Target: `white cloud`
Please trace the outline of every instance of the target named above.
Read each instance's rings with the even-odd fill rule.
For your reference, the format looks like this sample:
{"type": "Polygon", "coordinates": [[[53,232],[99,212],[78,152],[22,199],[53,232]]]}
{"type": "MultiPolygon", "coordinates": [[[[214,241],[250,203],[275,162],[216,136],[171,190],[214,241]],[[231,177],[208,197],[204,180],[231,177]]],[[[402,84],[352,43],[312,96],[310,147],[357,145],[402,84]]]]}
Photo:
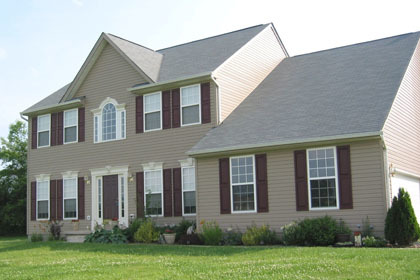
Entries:
{"type": "Polygon", "coordinates": [[[7,57],[7,53],[5,49],[1,48],[0,49],[0,60],[5,59],[7,57]]]}
{"type": "Polygon", "coordinates": [[[82,0],[72,0],[73,4],[74,4],[80,7],[84,5],[83,4],[82,0]]]}

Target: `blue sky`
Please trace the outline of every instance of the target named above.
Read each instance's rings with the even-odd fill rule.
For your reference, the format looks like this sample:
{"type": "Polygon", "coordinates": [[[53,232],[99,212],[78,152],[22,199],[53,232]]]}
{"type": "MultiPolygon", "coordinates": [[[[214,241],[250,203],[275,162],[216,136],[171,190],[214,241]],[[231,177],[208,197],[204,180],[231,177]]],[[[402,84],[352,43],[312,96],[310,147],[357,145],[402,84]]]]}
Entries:
{"type": "Polygon", "coordinates": [[[20,117],[19,113],[72,80],[98,38],[101,32],[109,32],[141,44],[153,49],[157,49],[263,23],[273,22],[290,55],[294,55],[420,30],[420,21],[418,17],[420,1],[296,1],[234,0],[190,1],[182,0],[172,1],[60,0],[37,0],[29,1],[1,0],[0,8],[0,137],[7,136],[9,124],[20,117]]]}

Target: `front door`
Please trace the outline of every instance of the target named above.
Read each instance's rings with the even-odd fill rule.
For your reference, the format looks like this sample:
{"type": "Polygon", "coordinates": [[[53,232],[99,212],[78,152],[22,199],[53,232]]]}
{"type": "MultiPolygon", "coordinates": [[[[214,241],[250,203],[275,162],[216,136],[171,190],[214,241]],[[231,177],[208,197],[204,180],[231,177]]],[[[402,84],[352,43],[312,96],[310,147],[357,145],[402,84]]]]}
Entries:
{"type": "Polygon", "coordinates": [[[103,176],[103,206],[104,204],[103,211],[103,219],[119,220],[118,219],[119,215],[118,208],[118,175],[110,175],[108,176],[103,176]]]}

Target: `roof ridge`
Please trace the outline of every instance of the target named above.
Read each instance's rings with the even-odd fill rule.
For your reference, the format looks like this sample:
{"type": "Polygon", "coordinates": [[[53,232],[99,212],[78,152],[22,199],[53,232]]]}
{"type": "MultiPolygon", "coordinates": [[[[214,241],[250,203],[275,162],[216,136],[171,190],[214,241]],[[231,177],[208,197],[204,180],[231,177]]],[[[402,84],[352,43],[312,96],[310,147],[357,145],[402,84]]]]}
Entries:
{"type": "Polygon", "coordinates": [[[166,50],[172,48],[181,46],[197,42],[205,40],[222,36],[238,32],[254,28],[261,26],[268,25],[271,23],[266,23],[268,24],[260,24],[253,26],[232,31],[208,37],[196,40],[191,41],[189,42],[183,43],[176,45],[156,50],[156,52],[161,52],[159,51],[166,50]]]}
{"type": "Polygon", "coordinates": [[[105,34],[110,35],[119,39],[123,40],[132,44],[136,45],[153,52],[153,53],[157,53],[158,52],[154,50],[145,46],[141,45],[137,43],[121,37],[113,34],[111,33],[107,33],[105,34]]]}
{"type": "Polygon", "coordinates": [[[359,45],[371,43],[378,41],[405,36],[415,34],[420,34],[420,31],[415,31],[417,32],[412,32],[401,34],[396,35],[382,38],[375,39],[367,41],[351,44],[337,47],[321,50],[311,52],[297,55],[295,56],[290,57],[290,58],[294,58],[303,56],[315,54],[343,48],[356,46],[359,45]]]}

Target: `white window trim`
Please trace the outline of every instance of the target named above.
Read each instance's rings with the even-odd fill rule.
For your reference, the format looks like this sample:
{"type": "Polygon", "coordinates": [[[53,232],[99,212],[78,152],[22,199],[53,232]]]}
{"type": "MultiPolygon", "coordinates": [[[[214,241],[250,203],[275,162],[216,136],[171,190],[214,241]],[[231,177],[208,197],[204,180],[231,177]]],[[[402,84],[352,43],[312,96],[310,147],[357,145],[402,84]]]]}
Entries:
{"type": "Polygon", "coordinates": [[[69,172],[62,173],[63,177],[63,199],[62,203],[63,207],[63,212],[62,214],[63,220],[77,220],[78,218],[78,202],[79,204],[78,197],[78,172],[77,172],[67,171],[69,172]],[[76,196],[73,198],[65,198],[64,195],[64,180],[73,180],[71,179],[76,180],[76,196]],[[69,218],[65,218],[65,203],[64,203],[66,199],[76,199],[76,216],[74,217],[69,218]]]}
{"type": "Polygon", "coordinates": [[[312,211],[319,211],[332,210],[336,210],[340,209],[339,194],[338,178],[337,171],[338,173],[337,159],[336,146],[331,146],[327,147],[321,147],[308,149],[306,150],[307,180],[308,190],[309,210],[312,211]],[[335,207],[317,207],[313,208],[312,205],[310,183],[311,179],[310,177],[309,156],[309,151],[314,151],[321,150],[323,149],[333,149],[334,155],[335,176],[327,176],[314,178],[314,180],[331,179],[335,179],[336,196],[337,206],[335,207]]]}
{"type": "Polygon", "coordinates": [[[201,124],[202,120],[201,111],[201,85],[199,84],[193,84],[195,85],[184,86],[186,87],[181,87],[180,92],[180,107],[181,123],[181,127],[194,125],[201,124]],[[184,106],[182,103],[182,90],[186,88],[194,87],[197,86],[198,86],[198,92],[199,90],[198,96],[199,94],[199,99],[198,104],[188,105],[184,106]],[[183,124],[183,110],[181,110],[185,107],[197,106],[198,105],[199,107],[199,121],[195,123],[185,124],[183,124]]]}
{"type": "Polygon", "coordinates": [[[121,140],[126,139],[127,133],[127,115],[125,107],[125,102],[120,104],[113,98],[108,97],[103,100],[98,108],[91,110],[93,114],[93,143],[101,143],[121,140]],[[102,140],[102,112],[104,107],[109,103],[114,104],[116,111],[116,139],[102,140]],[[125,111],[125,115],[124,128],[125,130],[124,137],[121,137],[121,123],[122,125],[121,116],[121,112],[125,111]],[[97,141],[95,138],[95,116],[98,121],[97,129],[98,133],[97,141]]]}
{"type": "Polygon", "coordinates": [[[155,92],[143,95],[143,122],[144,132],[148,132],[162,130],[163,124],[162,117],[162,93],[161,91],[159,92],[155,92]],[[145,100],[146,96],[155,95],[159,94],[160,106],[160,111],[159,109],[160,115],[160,127],[158,128],[146,130],[146,114],[159,112],[157,110],[149,112],[146,113],[146,109],[145,111],[146,106],[146,102],[145,100]]]}
{"type": "Polygon", "coordinates": [[[163,163],[159,162],[151,162],[146,164],[142,164],[143,168],[144,176],[143,181],[144,179],[143,185],[144,183],[144,204],[145,214],[146,216],[155,217],[163,217],[164,215],[164,208],[163,179],[163,163]],[[161,192],[153,192],[150,194],[161,194],[161,196],[162,214],[158,215],[146,215],[147,210],[146,207],[146,197],[148,193],[146,191],[146,173],[148,172],[152,172],[154,171],[160,171],[161,175],[161,192]]]}
{"type": "Polygon", "coordinates": [[[41,174],[37,176],[36,177],[36,220],[39,221],[47,221],[49,220],[51,215],[50,210],[51,212],[50,205],[50,175],[48,174],[41,174]],[[43,219],[38,218],[38,201],[47,201],[45,200],[38,200],[38,183],[40,183],[41,182],[47,182],[48,184],[48,188],[47,186],[48,192],[48,200],[47,198],[48,204],[48,217],[46,218],[41,218],[43,219]]]}
{"type": "Polygon", "coordinates": [[[78,109],[72,109],[68,110],[65,110],[63,113],[63,144],[67,144],[76,143],[78,142],[78,121],[79,123],[78,109]],[[76,113],[76,125],[69,126],[65,126],[65,120],[66,112],[70,112],[71,111],[75,111],[76,113]],[[72,127],[75,126],[76,128],[76,139],[75,141],[67,142],[64,140],[66,139],[65,136],[66,136],[65,134],[66,128],[72,127]]]}
{"type": "MultiPolygon", "coordinates": [[[[234,156],[229,158],[229,165],[230,181],[230,185],[231,205],[231,213],[235,214],[246,213],[257,213],[257,209],[256,182],[256,172],[255,159],[255,155],[246,155],[242,156],[234,156]],[[254,210],[239,211],[235,211],[233,205],[233,193],[232,172],[232,159],[237,158],[245,158],[247,157],[252,157],[253,161],[253,174],[254,194],[254,210]]],[[[249,185],[249,183],[236,183],[235,186],[238,185],[249,185]]]]}
{"type": "Polygon", "coordinates": [[[37,116],[37,148],[43,148],[50,147],[51,145],[51,114],[45,114],[43,115],[37,116]],[[49,116],[49,129],[47,130],[39,130],[39,117],[49,116]],[[39,145],[39,138],[40,140],[39,133],[41,132],[45,132],[48,131],[49,133],[48,141],[48,145],[40,146],[39,145]]]}
{"type": "MultiPolygon", "coordinates": [[[[197,211],[197,179],[196,181],[197,176],[197,172],[195,166],[195,161],[193,158],[189,158],[185,160],[179,160],[179,161],[181,165],[181,178],[182,198],[182,216],[196,216],[197,213],[189,214],[185,214],[184,211],[184,186],[183,177],[184,169],[187,168],[194,168],[195,176],[195,189],[194,191],[196,195],[196,213],[197,211]]],[[[188,191],[186,192],[190,192],[192,191],[188,191]]]]}

